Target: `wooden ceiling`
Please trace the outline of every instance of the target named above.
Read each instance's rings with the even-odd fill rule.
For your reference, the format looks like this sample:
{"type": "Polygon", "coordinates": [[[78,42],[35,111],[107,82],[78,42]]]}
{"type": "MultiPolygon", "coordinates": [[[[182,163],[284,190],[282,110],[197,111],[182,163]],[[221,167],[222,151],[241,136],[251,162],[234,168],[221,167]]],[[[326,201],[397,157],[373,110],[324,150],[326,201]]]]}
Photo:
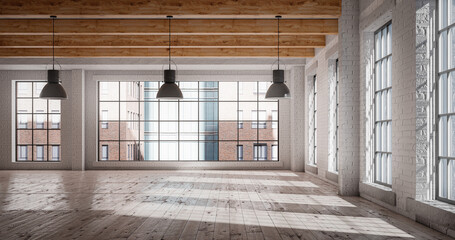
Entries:
{"type": "Polygon", "coordinates": [[[280,57],[314,57],[314,48],[325,47],[325,36],[338,33],[338,18],[341,13],[341,0],[165,0],[50,0],[3,0],[0,9],[0,57],[7,58],[36,57],[52,57],[52,21],[48,17],[55,14],[58,18],[55,22],[55,52],[57,57],[164,57],[168,55],[168,24],[167,15],[173,15],[172,26],[171,52],[174,57],[276,57],[277,49],[277,21],[273,16],[278,15],[284,16],[280,21],[280,57]]]}

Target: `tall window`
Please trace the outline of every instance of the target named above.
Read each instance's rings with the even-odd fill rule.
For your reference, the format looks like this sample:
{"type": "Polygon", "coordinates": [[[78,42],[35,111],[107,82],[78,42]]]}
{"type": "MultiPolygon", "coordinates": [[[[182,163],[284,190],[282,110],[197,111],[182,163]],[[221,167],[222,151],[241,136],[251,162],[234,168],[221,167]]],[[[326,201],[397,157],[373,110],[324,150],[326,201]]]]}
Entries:
{"type": "Polygon", "coordinates": [[[385,185],[392,185],[392,143],[391,139],[392,127],[392,104],[391,106],[392,98],[392,27],[391,23],[388,23],[375,32],[375,47],[374,51],[375,55],[375,82],[374,105],[375,111],[374,120],[375,124],[374,128],[375,140],[375,154],[374,158],[375,178],[375,182],[385,185]]]}
{"type": "Polygon", "coordinates": [[[310,164],[317,165],[317,78],[315,74],[313,77],[312,84],[312,88],[310,93],[309,108],[310,121],[309,124],[309,144],[310,144],[309,148],[309,152],[310,164]]]}
{"type": "Polygon", "coordinates": [[[338,172],[338,103],[339,105],[338,98],[338,85],[339,81],[338,68],[338,59],[336,59],[333,71],[333,76],[331,79],[329,89],[330,92],[329,97],[329,137],[330,135],[329,142],[329,170],[333,172],[338,172]]]}
{"type": "Polygon", "coordinates": [[[60,161],[60,150],[58,154],[58,158],[54,158],[52,146],[60,146],[61,137],[60,136],[60,117],[61,113],[60,106],[60,100],[49,100],[39,99],[39,95],[46,82],[42,81],[17,81],[15,84],[15,117],[16,121],[15,126],[16,151],[15,156],[15,161],[60,161]]]}
{"type": "Polygon", "coordinates": [[[455,203],[455,111],[455,2],[447,0],[439,0],[438,8],[439,10],[439,25],[438,30],[439,42],[438,46],[439,50],[438,73],[438,99],[437,103],[438,109],[437,113],[438,127],[437,153],[437,160],[436,164],[437,168],[438,181],[437,192],[437,199],[453,203],[455,203]]]}
{"type": "Polygon", "coordinates": [[[260,143],[265,145],[266,149],[274,145],[278,146],[278,101],[265,99],[265,93],[270,83],[266,82],[218,82],[214,81],[188,82],[178,82],[184,96],[182,100],[156,100],[156,94],[160,86],[161,82],[124,82],[100,81],[98,90],[107,89],[108,94],[99,94],[98,131],[99,147],[98,160],[173,161],[229,161],[278,160],[266,155],[254,155],[254,145],[260,143]]]}
{"type": "Polygon", "coordinates": [[[272,145],[271,148],[271,154],[272,160],[277,160],[278,158],[278,146],[274,145],[272,145]]]}

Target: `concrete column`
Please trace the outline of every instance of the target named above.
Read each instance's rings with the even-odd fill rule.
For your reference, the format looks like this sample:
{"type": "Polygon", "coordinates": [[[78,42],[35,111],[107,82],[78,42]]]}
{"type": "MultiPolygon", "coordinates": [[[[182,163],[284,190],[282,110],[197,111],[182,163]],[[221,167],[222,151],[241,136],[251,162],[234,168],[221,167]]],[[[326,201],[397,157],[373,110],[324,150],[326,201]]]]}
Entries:
{"type": "Polygon", "coordinates": [[[359,155],[360,135],[360,75],[360,60],[359,11],[359,0],[342,0],[342,14],[339,20],[339,72],[340,76],[339,85],[339,177],[339,195],[359,195],[359,167],[360,159],[359,155]]]}
{"type": "Polygon", "coordinates": [[[69,101],[71,102],[71,106],[72,128],[71,133],[72,148],[71,150],[72,154],[71,158],[72,162],[72,170],[85,170],[85,93],[85,74],[84,70],[72,70],[72,83],[71,93],[69,93],[69,101]]]}
{"type": "Polygon", "coordinates": [[[291,171],[303,171],[305,163],[304,158],[305,149],[304,146],[304,136],[305,132],[304,130],[305,126],[304,121],[304,108],[305,104],[304,85],[305,71],[304,66],[300,66],[296,67],[292,67],[291,71],[291,82],[286,84],[290,87],[291,95],[291,107],[290,111],[291,119],[291,132],[290,130],[291,138],[291,171]]]}

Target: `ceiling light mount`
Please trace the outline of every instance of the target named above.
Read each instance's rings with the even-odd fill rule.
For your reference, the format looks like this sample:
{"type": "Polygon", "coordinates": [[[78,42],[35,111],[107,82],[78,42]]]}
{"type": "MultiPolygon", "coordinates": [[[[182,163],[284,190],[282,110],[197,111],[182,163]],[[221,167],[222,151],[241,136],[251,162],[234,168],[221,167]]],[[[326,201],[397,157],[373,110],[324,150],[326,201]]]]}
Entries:
{"type": "Polygon", "coordinates": [[[43,88],[41,92],[39,97],[45,99],[67,99],[67,95],[65,90],[61,84],[60,85],[59,74],[59,70],[55,70],[55,21],[57,17],[53,15],[49,17],[52,19],[52,70],[48,70],[48,78],[47,83],[43,88]]]}

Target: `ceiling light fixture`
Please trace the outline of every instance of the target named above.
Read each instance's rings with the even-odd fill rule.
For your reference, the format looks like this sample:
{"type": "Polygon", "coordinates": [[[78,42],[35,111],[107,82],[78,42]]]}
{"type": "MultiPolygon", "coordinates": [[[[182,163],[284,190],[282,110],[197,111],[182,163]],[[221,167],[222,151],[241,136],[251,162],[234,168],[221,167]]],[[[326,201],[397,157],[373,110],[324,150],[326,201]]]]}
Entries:
{"type": "Polygon", "coordinates": [[[279,22],[281,18],[281,16],[276,16],[278,28],[278,55],[278,61],[277,59],[278,64],[278,68],[277,70],[273,70],[273,83],[269,88],[266,94],[265,98],[270,99],[285,98],[289,98],[290,96],[290,92],[288,88],[284,82],[284,70],[280,70],[279,45],[279,33],[280,35],[279,26],[279,22]]]}
{"type": "Polygon", "coordinates": [[[156,98],[161,99],[182,99],[183,95],[180,89],[175,82],[176,80],[176,70],[172,70],[171,67],[171,22],[172,16],[167,16],[167,17],[169,21],[169,68],[168,70],[164,70],[164,83],[160,88],[156,96],[156,98]]]}
{"type": "Polygon", "coordinates": [[[57,16],[49,16],[52,20],[52,62],[53,60],[52,66],[52,70],[48,70],[48,79],[47,83],[43,88],[41,92],[39,97],[45,99],[67,99],[67,95],[66,92],[63,87],[60,83],[59,78],[59,70],[55,70],[55,31],[54,24],[56,17],[57,16]]]}

